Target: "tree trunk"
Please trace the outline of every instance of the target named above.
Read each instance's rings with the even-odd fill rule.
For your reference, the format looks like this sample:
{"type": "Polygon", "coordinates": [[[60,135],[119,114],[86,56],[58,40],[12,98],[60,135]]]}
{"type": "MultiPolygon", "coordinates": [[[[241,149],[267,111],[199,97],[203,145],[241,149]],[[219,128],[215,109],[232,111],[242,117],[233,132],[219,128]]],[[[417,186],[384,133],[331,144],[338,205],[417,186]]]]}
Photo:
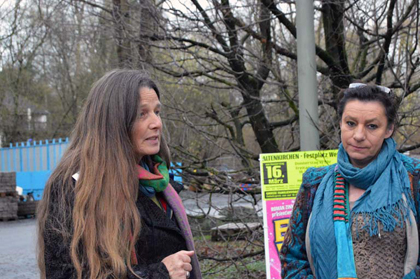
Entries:
{"type": "Polygon", "coordinates": [[[158,26],[157,24],[159,16],[155,4],[153,0],[145,0],[140,2],[140,10],[139,35],[140,41],[137,45],[138,53],[138,68],[143,69],[149,69],[153,59],[152,53],[150,49],[150,43],[148,38],[149,38],[158,32],[158,26]]]}
{"type": "Polygon", "coordinates": [[[249,80],[247,83],[243,83],[242,87],[243,93],[244,102],[244,106],[247,112],[253,130],[262,153],[272,153],[279,152],[278,146],[274,137],[273,130],[269,123],[267,118],[264,113],[264,109],[260,100],[260,90],[256,89],[252,90],[253,86],[249,80]]]}
{"type": "Polygon", "coordinates": [[[128,21],[130,17],[129,10],[129,5],[127,0],[113,0],[113,6],[112,13],[115,24],[114,31],[114,38],[117,43],[117,48],[118,66],[121,68],[131,68],[132,65],[131,56],[132,58],[130,40],[126,37],[129,35],[129,31],[127,30],[129,26],[128,21]]]}
{"type": "Polygon", "coordinates": [[[339,88],[346,88],[351,81],[350,73],[348,65],[345,43],[345,33],[343,19],[344,21],[344,8],[345,2],[343,1],[322,0],[322,15],[324,28],[326,51],[335,61],[335,66],[339,69],[331,69],[331,78],[335,86],[339,88]]]}

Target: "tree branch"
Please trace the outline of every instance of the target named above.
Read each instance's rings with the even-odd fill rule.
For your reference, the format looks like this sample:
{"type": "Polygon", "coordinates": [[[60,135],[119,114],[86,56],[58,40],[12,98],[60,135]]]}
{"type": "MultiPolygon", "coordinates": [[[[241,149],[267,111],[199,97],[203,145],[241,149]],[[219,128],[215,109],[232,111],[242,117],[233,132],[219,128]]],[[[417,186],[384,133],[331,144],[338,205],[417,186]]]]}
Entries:
{"type": "Polygon", "coordinates": [[[97,8],[101,10],[110,14],[112,14],[112,11],[108,9],[103,6],[97,4],[86,0],[70,0],[72,1],[84,3],[92,7],[97,8]]]}
{"type": "Polygon", "coordinates": [[[291,124],[299,119],[298,115],[293,115],[293,116],[286,120],[275,122],[271,122],[270,125],[273,128],[283,127],[291,124]]]}

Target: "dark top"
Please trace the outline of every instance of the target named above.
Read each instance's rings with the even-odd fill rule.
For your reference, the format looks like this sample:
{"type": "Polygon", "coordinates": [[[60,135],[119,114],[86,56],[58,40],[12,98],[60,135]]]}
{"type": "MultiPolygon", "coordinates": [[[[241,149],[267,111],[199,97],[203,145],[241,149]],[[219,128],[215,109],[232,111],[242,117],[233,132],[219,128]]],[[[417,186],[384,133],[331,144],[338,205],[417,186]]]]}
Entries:
{"type": "MultiPolygon", "coordinates": [[[[140,235],[138,240],[135,246],[138,265],[133,266],[134,271],[142,278],[153,279],[169,279],[169,274],[165,265],[161,262],[164,258],[181,250],[187,250],[186,243],[174,217],[171,218],[150,199],[139,191],[139,196],[136,204],[141,216],[142,224],[140,235]]],[[[71,260],[69,252],[71,237],[66,237],[51,228],[56,227],[58,222],[70,228],[72,223],[71,216],[67,216],[67,221],[57,221],[57,213],[54,209],[58,198],[53,193],[51,197],[52,201],[49,216],[46,222],[45,234],[44,232],[46,279],[61,279],[76,278],[76,273],[71,260]]],[[[69,197],[69,205],[72,206],[74,197],[69,197]]],[[[137,278],[128,270],[129,278],[137,278]]]]}

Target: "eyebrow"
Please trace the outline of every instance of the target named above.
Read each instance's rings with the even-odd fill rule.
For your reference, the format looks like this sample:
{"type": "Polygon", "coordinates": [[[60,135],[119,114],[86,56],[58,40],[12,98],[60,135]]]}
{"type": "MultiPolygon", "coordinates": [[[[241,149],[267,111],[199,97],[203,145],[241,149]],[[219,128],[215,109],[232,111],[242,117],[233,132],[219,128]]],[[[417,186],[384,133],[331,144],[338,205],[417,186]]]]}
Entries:
{"type": "MultiPolygon", "coordinates": [[[[161,102],[158,102],[155,107],[155,108],[159,108],[159,110],[162,106],[161,102]]],[[[143,104],[138,108],[142,109],[140,108],[145,108],[149,106],[148,104],[143,104]]]]}
{"type": "MultiPolygon", "coordinates": [[[[357,120],[357,119],[351,116],[347,115],[344,117],[344,119],[357,120]]],[[[380,121],[377,119],[379,118],[374,118],[370,119],[367,119],[366,122],[380,121]]]]}

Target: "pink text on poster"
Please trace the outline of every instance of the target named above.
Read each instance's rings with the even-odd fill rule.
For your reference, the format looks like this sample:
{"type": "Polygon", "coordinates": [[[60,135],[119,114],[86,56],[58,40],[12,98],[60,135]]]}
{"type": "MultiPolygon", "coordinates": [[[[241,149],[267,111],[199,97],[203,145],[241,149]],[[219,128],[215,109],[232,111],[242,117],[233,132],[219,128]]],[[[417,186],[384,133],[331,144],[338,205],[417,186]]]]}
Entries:
{"type": "Polygon", "coordinates": [[[284,240],[284,238],[292,211],[295,200],[293,199],[289,199],[287,200],[270,200],[266,201],[267,218],[268,234],[268,247],[269,251],[270,273],[270,279],[281,279],[281,266],[279,257],[279,253],[284,240]]]}

